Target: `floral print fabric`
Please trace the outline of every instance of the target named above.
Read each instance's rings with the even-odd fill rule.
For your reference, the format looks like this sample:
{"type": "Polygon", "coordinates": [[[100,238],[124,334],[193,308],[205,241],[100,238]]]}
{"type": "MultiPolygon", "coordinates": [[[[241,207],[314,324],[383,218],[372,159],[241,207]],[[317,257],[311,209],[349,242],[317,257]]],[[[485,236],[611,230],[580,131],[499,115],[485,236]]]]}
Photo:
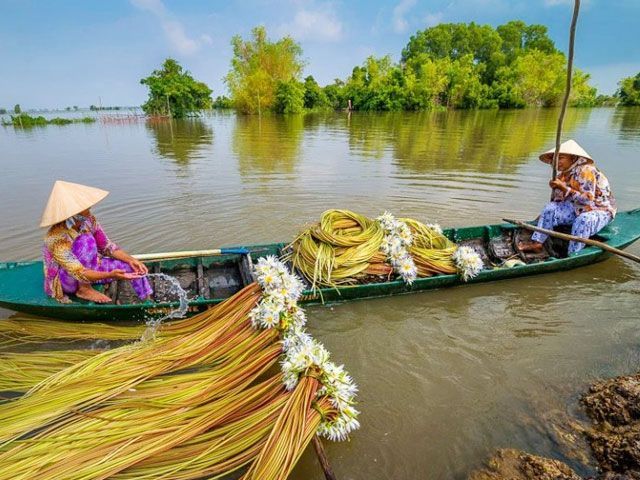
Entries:
{"type": "Polygon", "coordinates": [[[598,169],[593,165],[592,161],[582,157],[579,157],[568,170],[560,173],[559,179],[565,182],[570,189],[566,194],[558,190],[554,191],[554,200],[559,201],[569,201],[574,206],[576,216],[591,211],[602,211],[609,212],[613,218],[616,213],[616,209],[615,200],[611,191],[609,182],[606,176],[598,169]]]}
{"type": "Polygon", "coordinates": [[[61,270],[65,271],[76,280],[87,282],[82,273],[85,267],[78,257],[72,251],[73,242],[80,235],[89,234],[94,238],[97,251],[101,256],[108,256],[118,249],[117,245],[111,241],[93,215],[89,215],[82,223],[74,228],[69,228],[62,222],[51,227],[45,237],[43,250],[44,268],[44,288],[47,295],[60,300],[66,297],[60,279],[61,270]]]}
{"type": "MultiPolygon", "coordinates": [[[[594,235],[608,224],[613,218],[611,214],[607,211],[601,210],[592,210],[577,215],[575,206],[571,201],[555,202],[552,201],[547,204],[539,218],[538,223],[538,227],[544,228],[550,230],[559,225],[572,225],[572,235],[584,238],[588,238],[594,235]]],[[[569,254],[577,252],[584,248],[585,244],[581,242],[571,241],[569,245],[569,254]]],[[[540,232],[536,232],[531,237],[532,241],[543,243],[549,236],[540,232]]]]}

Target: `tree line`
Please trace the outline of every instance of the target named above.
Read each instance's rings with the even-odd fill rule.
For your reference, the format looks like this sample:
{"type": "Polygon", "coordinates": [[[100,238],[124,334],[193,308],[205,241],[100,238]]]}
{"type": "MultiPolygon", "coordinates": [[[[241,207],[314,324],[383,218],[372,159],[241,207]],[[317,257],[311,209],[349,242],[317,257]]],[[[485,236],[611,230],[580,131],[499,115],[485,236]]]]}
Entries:
{"type": "MultiPolygon", "coordinates": [[[[389,56],[379,57],[370,56],[347,77],[321,87],[311,74],[302,80],[304,65],[302,47],[289,36],[270,41],[264,26],[255,27],[247,39],[237,36],[232,37],[233,56],[230,69],[224,79],[229,91],[229,97],[221,96],[212,101],[212,90],[204,83],[196,80],[173,59],[167,59],[160,69],[140,81],[149,88],[149,99],[142,107],[146,113],[179,117],[207,108],[233,108],[243,113],[296,113],[311,109],[350,109],[364,111],[412,111],[446,109],[553,107],[560,103],[565,81],[566,56],[557,49],[545,26],[515,20],[497,27],[468,23],[445,23],[416,32],[401,52],[400,61],[394,62],[389,56]]],[[[573,78],[570,105],[580,107],[616,104],[627,105],[640,105],[640,74],[621,80],[614,98],[597,94],[597,89],[589,84],[590,74],[576,68],[573,78]]]]}

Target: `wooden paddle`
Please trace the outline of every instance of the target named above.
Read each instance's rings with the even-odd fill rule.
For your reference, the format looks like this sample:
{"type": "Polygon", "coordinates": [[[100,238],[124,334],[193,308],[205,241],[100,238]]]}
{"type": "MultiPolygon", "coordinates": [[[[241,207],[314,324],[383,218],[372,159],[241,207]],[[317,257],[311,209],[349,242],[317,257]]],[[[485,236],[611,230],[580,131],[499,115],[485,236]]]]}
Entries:
{"type": "Polygon", "coordinates": [[[243,255],[249,253],[249,250],[243,247],[238,247],[234,248],[225,248],[204,250],[184,251],[156,253],[142,254],[131,255],[135,258],[142,261],[176,259],[181,258],[203,256],[210,256],[228,254],[239,254],[243,255]]]}
{"type": "Polygon", "coordinates": [[[637,256],[611,246],[605,243],[591,239],[587,239],[535,226],[529,224],[521,221],[508,219],[503,219],[503,221],[519,226],[526,229],[543,233],[553,237],[571,241],[576,241],[584,243],[588,245],[595,246],[604,250],[634,261],[640,263],[640,257],[637,256]]]}

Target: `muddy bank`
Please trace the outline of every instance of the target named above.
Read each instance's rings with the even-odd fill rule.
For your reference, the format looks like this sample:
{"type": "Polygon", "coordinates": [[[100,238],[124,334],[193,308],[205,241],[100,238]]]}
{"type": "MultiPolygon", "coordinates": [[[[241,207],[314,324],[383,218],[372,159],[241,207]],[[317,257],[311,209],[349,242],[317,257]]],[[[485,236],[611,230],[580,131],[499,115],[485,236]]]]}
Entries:
{"type": "Polygon", "coordinates": [[[618,377],[592,385],[587,393],[583,396],[582,401],[588,415],[594,424],[585,430],[585,434],[601,471],[624,474],[632,478],[640,478],[640,374],[618,377]]]}
{"type": "MultiPolygon", "coordinates": [[[[579,426],[579,420],[574,423],[576,432],[585,436],[593,456],[597,463],[597,476],[587,478],[601,480],[640,480],[640,374],[618,377],[593,384],[581,398],[581,402],[592,424],[579,426]]],[[[484,467],[476,470],[470,474],[469,480],[578,480],[583,479],[566,464],[558,460],[541,457],[513,449],[499,449],[486,463],[484,467]]]]}
{"type": "Polygon", "coordinates": [[[514,449],[500,449],[487,461],[486,466],[471,473],[468,480],[582,480],[582,478],[563,462],[533,455],[514,449]]]}

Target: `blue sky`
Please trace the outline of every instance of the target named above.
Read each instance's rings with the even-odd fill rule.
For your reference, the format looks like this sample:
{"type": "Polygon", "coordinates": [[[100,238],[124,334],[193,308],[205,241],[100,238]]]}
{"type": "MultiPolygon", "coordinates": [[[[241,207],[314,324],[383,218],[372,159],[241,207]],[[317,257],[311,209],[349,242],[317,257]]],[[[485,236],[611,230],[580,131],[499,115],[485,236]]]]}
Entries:
{"type": "MultiPolygon", "coordinates": [[[[246,36],[255,25],[264,24],[272,37],[289,34],[301,43],[307,63],[305,74],[312,74],[323,85],[338,77],[344,78],[369,55],[391,55],[395,60],[413,32],[441,22],[474,22],[496,26],[512,19],[548,25],[550,36],[565,51],[573,0],[364,0],[348,1],[326,0],[57,0],[0,0],[0,106],[9,107],[18,102],[25,108],[47,108],[71,105],[86,106],[97,103],[100,96],[103,105],[140,105],[147,95],[139,81],[169,56],[176,58],[199,79],[209,84],[216,96],[225,92],[223,78],[228,69],[231,56],[230,39],[235,34],[246,36]]],[[[583,0],[577,35],[576,65],[592,74],[593,82],[602,93],[613,93],[618,79],[640,72],[639,0],[583,0]]]]}

